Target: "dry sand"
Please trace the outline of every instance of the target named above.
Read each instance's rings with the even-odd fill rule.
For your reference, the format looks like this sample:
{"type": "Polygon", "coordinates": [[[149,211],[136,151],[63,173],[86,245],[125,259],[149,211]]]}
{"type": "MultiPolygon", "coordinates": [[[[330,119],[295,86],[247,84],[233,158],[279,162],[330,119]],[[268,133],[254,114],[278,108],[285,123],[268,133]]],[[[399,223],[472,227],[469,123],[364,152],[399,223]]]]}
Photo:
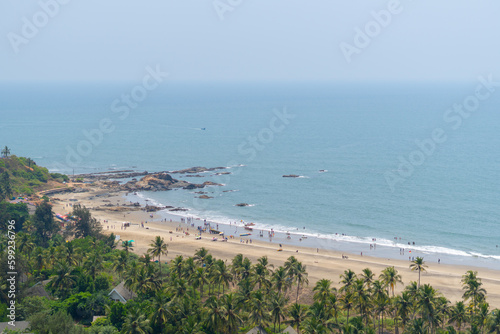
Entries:
{"type": "MultiPolygon", "coordinates": [[[[69,204],[77,203],[90,208],[93,216],[102,222],[108,220],[103,225],[103,233],[113,233],[120,236],[121,240],[134,240],[134,252],[140,255],[146,253],[152,240],[157,236],[163,237],[168,245],[168,255],[162,261],[168,261],[179,255],[187,257],[192,256],[197,249],[204,247],[216,258],[230,261],[236,254],[241,253],[254,262],[260,257],[267,256],[270,262],[276,267],[281,265],[292,255],[307,266],[309,284],[310,288],[319,280],[324,278],[332,280],[338,288],[340,276],[345,270],[350,269],[359,274],[365,268],[369,268],[378,276],[383,269],[389,266],[394,266],[402,276],[403,284],[396,287],[396,292],[401,291],[407,283],[418,280],[418,273],[410,270],[408,261],[404,261],[348,254],[348,259],[342,259],[342,253],[334,251],[301,247],[284,245],[283,251],[277,251],[279,245],[259,240],[252,240],[252,243],[240,243],[240,238],[231,239],[227,242],[211,241],[212,237],[208,234],[204,233],[201,240],[195,240],[195,229],[183,223],[177,222],[169,222],[151,221],[150,214],[143,211],[126,211],[122,212],[98,211],[91,209],[106,204],[121,204],[125,202],[123,194],[115,194],[110,197],[94,197],[96,192],[57,194],[58,200],[54,206],[54,212],[63,214],[71,211],[69,204]],[[125,229],[121,229],[123,220],[131,222],[131,226],[125,229]],[[139,224],[144,221],[148,221],[144,228],[139,224]],[[180,226],[185,232],[175,230],[180,226]],[[77,199],[77,202],[70,202],[69,199],[77,199]],[[191,233],[186,236],[184,232],[191,233]]],[[[468,270],[476,270],[487,291],[487,300],[492,308],[500,308],[500,271],[483,268],[478,268],[429,263],[426,272],[421,273],[421,284],[430,284],[453,302],[462,299],[461,277],[468,270]]],[[[97,193],[107,193],[103,190],[97,193]]]]}

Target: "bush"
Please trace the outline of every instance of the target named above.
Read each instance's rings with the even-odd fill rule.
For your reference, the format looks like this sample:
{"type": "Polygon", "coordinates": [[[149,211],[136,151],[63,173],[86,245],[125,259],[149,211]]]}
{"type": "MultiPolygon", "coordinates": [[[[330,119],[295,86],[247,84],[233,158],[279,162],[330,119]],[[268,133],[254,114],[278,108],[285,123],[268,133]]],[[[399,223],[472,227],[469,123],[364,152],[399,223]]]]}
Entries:
{"type": "Polygon", "coordinates": [[[112,325],[119,329],[121,329],[122,326],[125,320],[125,319],[127,312],[125,306],[120,302],[113,302],[111,305],[110,310],[109,319],[112,325]]]}
{"type": "Polygon", "coordinates": [[[54,179],[58,180],[60,182],[69,182],[69,177],[66,175],[58,173],[51,173],[50,176],[54,179]]]}
{"type": "Polygon", "coordinates": [[[18,307],[18,314],[21,319],[26,319],[33,315],[37,313],[42,313],[49,314],[51,310],[51,303],[46,297],[36,296],[31,296],[23,299],[18,307]]]}
{"type": "Polygon", "coordinates": [[[48,315],[44,312],[37,313],[30,317],[29,319],[31,330],[37,333],[41,333],[45,334],[52,333],[73,333],[74,327],[75,327],[74,322],[71,316],[67,312],[61,311],[52,315],[46,316],[48,315]]]}
{"type": "Polygon", "coordinates": [[[114,326],[108,325],[110,326],[93,326],[88,329],[87,333],[94,334],[119,334],[119,332],[114,326]]]}

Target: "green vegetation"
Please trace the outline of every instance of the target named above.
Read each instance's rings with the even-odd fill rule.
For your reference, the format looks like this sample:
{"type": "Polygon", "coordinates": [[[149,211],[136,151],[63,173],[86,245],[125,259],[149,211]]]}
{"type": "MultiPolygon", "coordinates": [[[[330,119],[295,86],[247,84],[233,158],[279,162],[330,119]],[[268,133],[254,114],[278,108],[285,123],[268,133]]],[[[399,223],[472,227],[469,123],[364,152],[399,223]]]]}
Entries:
{"type": "Polygon", "coordinates": [[[37,191],[47,189],[49,181],[56,181],[60,182],[69,181],[68,177],[59,173],[50,174],[46,168],[40,167],[30,158],[18,157],[14,155],[10,155],[10,151],[7,147],[2,150],[2,158],[0,158],[0,197],[3,199],[17,194],[30,195],[37,191]]]}
{"type": "MultiPolygon", "coordinates": [[[[259,258],[255,264],[241,254],[236,255],[230,263],[215,258],[204,248],[199,248],[192,257],[178,256],[162,264],[153,262],[154,257],[159,260],[168,256],[168,248],[161,236],[154,238],[147,253],[142,258],[130,252],[130,241],[123,242],[124,249],[117,249],[114,235],[106,236],[95,230],[83,228],[69,228],[64,235],[77,238],[65,241],[50,217],[50,204],[42,203],[33,217],[28,218],[23,229],[17,236],[18,251],[17,255],[18,271],[29,279],[19,287],[18,320],[30,320],[33,333],[244,333],[259,325],[269,333],[279,333],[291,324],[299,333],[497,333],[500,327],[500,310],[490,310],[482,283],[476,272],[469,271],[463,277],[463,300],[453,305],[430,285],[412,282],[398,295],[394,289],[403,282],[395,267],[387,267],[377,278],[368,268],[358,274],[348,269],[339,278],[340,288],[332,287],[337,282],[327,279],[319,280],[312,289],[312,300],[306,304],[300,303],[300,291],[308,282],[306,267],[293,256],[276,268],[269,264],[267,257],[259,258]],[[124,304],[110,300],[108,293],[122,281],[135,296],[124,304]],[[45,288],[51,297],[28,296],[29,287],[48,279],[45,288]],[[92,323],[93,316],[103,317],[92,323]]],[[[75,207],[75,213],[88,222],[93,220],[85,207],[75,207]]],[[[2,285],[0,295],[3,305],[7,302],[7,287],[2,285]]],[[[2,252],[2,268],[5,268],[6,254],[5,248],[2,252]]],[[[424,261],[416,260],[412,265],[424,266],[424,261]]],[[[0,309],[4,315],[7,309],[0,309]]]]}

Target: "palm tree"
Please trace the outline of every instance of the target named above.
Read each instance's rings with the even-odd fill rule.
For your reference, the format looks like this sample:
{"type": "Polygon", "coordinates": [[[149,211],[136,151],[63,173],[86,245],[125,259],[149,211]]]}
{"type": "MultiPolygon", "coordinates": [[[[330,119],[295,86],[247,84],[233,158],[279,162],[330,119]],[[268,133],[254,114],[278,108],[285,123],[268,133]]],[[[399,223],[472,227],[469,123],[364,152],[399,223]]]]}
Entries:
{"type": "Polygon", "coordinates": [[[428,332],[428,326],[421,317],[416,319],[414,319],[412,323],[411,321],[410,327],[408,329],[407,333],[412,334],[427,334],[428,332]]]}
{"type": "Polygon", "coordinates": [[[87,258],[84,264],[84,267],[87,271],[90,277],[91,277],[94,281],[97,274],[97,272],[103,269],[103,263],[101,254],[96,250],[87,258]]]}
{"type": "Polygon", "coordinates": [[[204,285],[208,283],[207,275],[205,269],[202,267],[197,267],[193,275],[191,275],[190,284],[191,282],[194,288],[199,288],[200,290],[200,297],[203,298],[203,289],[204,285]]]}
{"type": "Polygon", "coordinates": [[[183,278],[187,279],[195,272],[196,268],[196,264],[194,263],[194,259],[191,257],[190,257],[185,260],[183,268],[183,278]]]}
{"type": "Polygon", "coordinates": [[[482,288],[483,282],[482,284],[481,279],[477,278],[477,272],[469,270],[466,274],[462,276],[463,291],[464,289],[465,291],[463,295],[464,300],[471,299],[473,314],[475,314],[478,303],[484,299],[486,293],[486,289],[482,288]]]}
{"type": "Polygon", "coordinates": [[[233,294],[230,293],[223,296],[221,300],[223,317],[224,321],[224,325],[225,329],[228,334],[236,333],[239,326],[242,322],[242,320],[238,313],[236,309],[236,302],[233,294]]]}
{"type": "Polygon", "coordinates": [[[30,260],[30,258],[31,254],[35,247],[35,245],[33,241],[32,242],[32,238],[29,234],[20,232],[18,235],[18,240],[17,244],[20,252],[28,255],[28,260],[30,260]]]}
{"type": "Polygon", "coordinates": [[[138,308],[134,308],[131,312],[127,317],[123,325],[121,333],[124,334],[145,334],[152,333],[152,329],[150,325],[150,321],[146,317],[138,308]]]}
{"type": "Polygon", "coordinates": [[[165,326],[168,321],[168,316],[167,305],[168,299],[163,292],[156,292],[152,305],[152,311],[150,316],[150,320],[155,327],[155,329],[159,329],[160,332],[162,332],[165,326]]]}
{"type": "Polygon", "coordinates": [[[298,302],[298,298],[300,289],[304,284],[307,285],[309,284],[308,278],[308,274],[306,270],[306,266],[301,263],[302,262],[297,262],[294,270],[295,276],[297,283],[297,288],[296,303],[298,302]]]}
{"type": "Polygon", "coordinates": [[[10,150],[6,145],[3,150],[2,149],[1,153],[3,156],[3,157],[7,158],[10,154],[11,151],[10,150]]]}
{"type": "Polygon", "coordinates": [[[138,276],[140,269],[140,264],[136,261],[135,260],[130,263],[129,264],[126,272],[124,277],[125,279],[125,287],[126,287],[130,290],[134,289],[138,281],[138,276]]]}
{"type": "Polygon", "coordinates": [[[251,295],[250,301],[248,299],[249,318],[255,326],[259,326],[266,327],[266,325],[270,319],[270,316],[267,304],[267,296],[260,290],[255,290],[251,295]]]}
{"type": "Polygon", "coordinates": [[[229,285],[232,281],[233,277],[227,267],[224,261],[220,260],[219,260],[214,264],[216,264],[214,273],[216,274],[218,278],[217,280],[219,284],[218,295],[219,297],[220,285],[222,285],[222,293],[223,295],[225,291],[225,287],[229,287],[229,285]]]}
{"type": "Polygon", "coordinates": [[[238,290],[236,293],[236,298],[238,305],[240,309],[244,310],[248,309],[250,300],[252,299],[252,294],[255,287],[255,284],[249,279],[244,279],[238,282],[238,290]]]}
{"type": "Polygon", "coordinates": [[[150,255],[154,257],[158,257],[159,269],[161,274],[161,255],[166,255],[168,254],[167,245],[164,240],[165,239],[158,236],[151,242],[150,246],[151,248],[147,250],[150,255]]]}
{"type": "Polygon", "coordinates": [[[338,305],[339,303],[336,289],[334,287],[328,299],[327,307],[328,305],[328,313],[329,315],[334,317],[335,319],[335,327],[339,329],[338,316],[339,312],[338,305]]]}
{"type": "Polygon", "coordinates": [[[203,247],[197,250],[196,250],[195,254],[194,259],[195,260],[200,263],[203,264],[205,263],[205,260],[206,258],[209,254],[208,250],[205,248],[203,247]]]}
{"type": "Polygon", "coordinates": [[[293,328],[294,326],[298,333],[299,334],[300,334],[300,331],[301,325],[306,318],[306,314],[308,309],[307,306],[295,303],[288,308],[288,315],[291,319],[287,321],[293,328]]]}
{"type": "Polygon", "coordinates": [[[168,290],[176,300],[177,299],[184,297],[188,290],[187,282],[185,279],[181,278],[177,278],[172,281],[168,289],[168,290]]]}
{"type": "Polygon", "coordinates": [[[286,261],[284,264],[284,268],[286,269],[287,277],[291,284],[295,279],[296,265],[298,261],[294,256],[290,256],[286,261]]]}
{"type": "Polygon", "coordinates": [[[234,282],[238,281],[240,277],[240,268],[242,267],[243,261],[243,254],[239,253],[241,254],[238,254],[232,259],[231,270],[232,273],[234,278],[233,281],[234,282]]]}
{"type": "Polygon", "coordinates": [[[284,319],[286,311],[286,305],[288,301],[287,299],[279,294],[275,293],[271,293],[270,299],[269,303],[271,315],[273,319],[274,325],[274,332],[276,332],[276,323],[278,323],[278,328],[280,331],[281,327],[281,320],[284,319]]]}
{"type": "Polygon", "coordinates": [[[489,304],[485,302],[481,302],[478,307],[478,311],[475,317],[475,320],[478,325],[481,332],[482,333],[483,332],[483,328],[487,323],[489,312],[489,304]]]}
{"type": "Polygon", "coordinates": [[[117,258],[116,259],[113,267],[116,271],[121,279],[123,274],[127,268],[128,261],[128,257],[126,252],[124,251],[118,251],[120,252],[117,258]]]}
{"type": "Polygon", "coordinates": [[[203,332],[201,323],[197,321],[198,317],[194,315],[189,315],[188,317],[183,319],[182,321],[181,328],[181,332],[177,332],[180,334],[205,334],[204,330],[203,332]]]}
{"type": "Polygon", "coordinates": [[[420,287],[420,275],[422,271],[426,272],[425,268],[427,267],[422,257],[417,257],[410,265],[410,269],[413,271],[417,270],[419,275],[418,278],[418,287],[420,287]]]}
{"type": "Polygon", "coordinates": [[[380,320],[379,325],[380,333],[383,333],[384,325],[384,315],[387,313],[390,306],[390,300],[386,293],[382,295],[379,295],[375,302],[376,302],[375,307],[381,321],[380,320]]]}
{"type": "Polygon", "coordinates": [[[184,260],[182,255],[178,255],[178,256],[174,258],[171,262],[172,271],[175,273],[176,273],[177,277],[181,277],[182,275],[184,262],[182,261],[184,260]]]}
{"type": "Polygon", "coordinates": [[[489,333],[493,333],[500,334],[500,310],[498,309],[496,309],[491,312],[488,323],[488,329],[489,333]]]}
{"type": "Polygon", "coordinates": [[[375,276],[371,269],[367,268],[366,268],[362,270],[362,274],[360,274],[361,277],[366,285],[368,289],[371,288],[371,285],[373,281],[374,276],[375,276]]]}
{"type": "Polygon", "coordinates": [[[206,311],[204,319],[205,325],[207,329],[214,333],[218,332],[224,322],[223,310],[222,309],[219,300],[213,296],[208,298],[205,302],[204,306],[206,311]]]}
{"type": "Polygon", "coordinates": [[[411,296],[409,292],[407,291],[403,291],[400,295],[396,296],[394,300],[394,305],[396,309],[396,314],[400,319],[402,321],[403,327],[403,331],[404,331],[411,314],[413,306],[413,301],[411,296]]]}
{"type": "Polygon", "coordinates": [[[359,315],[364,318],[366,327],[368,324],[368,312],[371,301],[370,295],[368,290],[366,289],[365,280],[361,279],[357,279],[355,282],[352,290],[354,295],[355,301],[357,302],[359,309],[359,315]]]}
{"type": "Polygon", "coordinates": [[[392,293],[393,298],[394,297],[394,293],[395,287],[397,283],[402,283],[402,279],[401,276],[395,268],[394,266],[392,267],[388,267],[383,270],[382,273],[379,278],[387,287],[391,289],[392,293]]]}
{"type": "Polygon", "coordinates": [[[271,281],[275,290],[276,290],[280,295],[283,291],[285,294],[289,286],[289,282],[287,271],[285,267],[281,266],[280,266],[273,272],[272,276],[271,281]]]}
{"type": "Polygon", "coordinates": [[[256,261],[264,267],[269,270],[267,267],[275,268],[273,264],[269,264],[269,261],[267,256],[262,256],[256,261]]]}
{"type": "Polygon", "coordinates": [[[247,258],[245,257],[243,260],[242,265],[240,268],[240,279],[246,279],[250,277],[252,272],[252,266],[251,261],[247,258]]]}
{"type": "Polygon", "coordinates": [[[349,269],[350,270],[345,270],[344,273],[339,277],[342,279],[340,283],[341,283],[344,285],[340,288],[340,292],[349,291],[354,284],[357,278],[356,274],[351,270],[349,269]]]}
{"type": "Polygon", "coordinates": [[[314,301],[316,301],[324,305],[326,305],[326,304],[331,293],[331,281],[326,279],[321,279],[323,280],[318,281],[313,289],[315,293],[313,297],[314,301]]]}
{"type": "Polygon", "coordinates": [[[56,267],[55,271],[56,273],[49,283],[48,282],[48,287],[56,291],[58,295],[64,298],[68,296],[70,291],[76,284],[76,275],[73,274],[73,268],[65,262],[59,262],[56,267]]]}
{"type": "Polygon", "coordinates": [[[40,271],[43,269],[45,261],[44,259],[44,255],[43,248],[41,247],[37,247],[35,250],[35,260],[36,270],[40,271]]]}
{"type": "Polygon", "coordinates": [[[308,317],[316,319],[324,328],[329,329],[327,328],[331,326],[331,319],[330,315],[332,315],[327,312],[328,310],[321,303],[315,302],[309,307],[308,312],[308,317]]]}
{"type": "Polygon", "coordinates": [[[127,254],[127,256],[129,251],[133,251],[133,247],[131,242],[128,240],[122,242],[122,246],[127,254]]]}
{"type": "Polygon", "coordinates": [[[303,323],[301,328],[306,332],[304,333],[317,334],[325,334],[329,333],[328,329],[327,328],[324,324],[315,317],[308,317],[303,323]]]}
{"type": "Polygon", "coordinates": [[[258,259],[258,263],[253,267],[255,279],[259,289],[260,289],[264,286],[265,288],[269,288],[271,284],[268,278],[270,274],[270,272],[268,268],[267,269],[268,264],[268,260],[267,256],[264,256],[258,259]]]}
{"type": "Polygon", "coordinates": [[[428,284],[424,284],[419,290],[417,296],[417,305],[421,312],[422,316],[427,319],[427,323],[431,326],[432,331],[435,327],[434,325],[436,321],[437,311],[437,305],[438,293],[433,287],[428,284]]]}
{"type": "Polygon", "coordinates": [[[458,327],[458,331],[460,331],[462,324],[467,321],[467,317],[466,310],[464,302],[460,301],[459,301],[451,308],[450,313],[449,323],[453,323],[458,327]]]}
{"type": "Polygon", "coordinates": [[[346,325],[349,321],[349,314],[354,305],[354,296],[352,292],[348,291],[346,291],[340,298],[340,302],[342,306],[343,309],[347,311],[346,318],[346,325]]]}

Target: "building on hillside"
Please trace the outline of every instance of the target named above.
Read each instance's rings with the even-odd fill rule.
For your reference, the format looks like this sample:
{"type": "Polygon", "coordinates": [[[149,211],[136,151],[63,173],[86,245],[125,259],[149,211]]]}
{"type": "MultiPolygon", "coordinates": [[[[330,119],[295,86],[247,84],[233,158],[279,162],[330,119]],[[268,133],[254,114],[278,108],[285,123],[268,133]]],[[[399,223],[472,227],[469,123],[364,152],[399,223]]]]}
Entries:
{"type": "Polygon", "coordinates": [[[297,334],[297,331],[295,330],[290,326],[286,328],[283,332],[283,334],[297,334]]]}
{"type": "Polygon", "coordinates": [[[133,292],[126,288],[125,285],[124,281],[123,281],[111,291],[108,296],[113,300],[115,301],[119,301],[123,303],[125,303],[129,300],[130,300],[136,297],[137,295],[133,292]]]}
{"type": "Polygon", "coordinates": [[[267,334],[267,333],[261,326],[257,326],[255,327],[251,330],[248,332],[246,333],[249,334],[267,334]]]}
{"type": "Polygon", "coordinates": [[[0,333],[2,333],[2,334],[7,332],[7,330],[13,331],[14,330],[22,332],[28,330],[29,326],[30,328],[30,323],[27,321],[16,321],[15,323],[15,327],[11,325],[10,326],[8,322],[1,322],[0,325],[0,333]]]}

